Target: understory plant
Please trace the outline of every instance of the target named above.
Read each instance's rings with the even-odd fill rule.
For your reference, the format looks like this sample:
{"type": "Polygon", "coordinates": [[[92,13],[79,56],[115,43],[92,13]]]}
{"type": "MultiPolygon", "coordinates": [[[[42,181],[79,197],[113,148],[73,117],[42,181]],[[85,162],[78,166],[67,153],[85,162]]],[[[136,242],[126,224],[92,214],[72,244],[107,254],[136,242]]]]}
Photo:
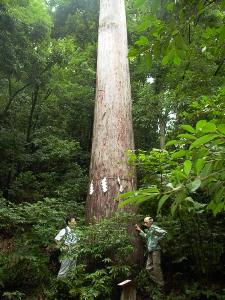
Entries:
{"type": "Polygon", "coordinates": [[[134,277],[135,266],[131,264],[131,259],[134,249],[134,236],[128,232],[128,224],[134,219],[133,215],[120,212],[110,219],[103,219],[100,223],[92,224],[87,226],[79,227],[79,235],[78,258],[77,266],[71,272],[67,279],[60,281],[53,280],[50,289],[46,288],[44,292],[48,299],[78,299],[83,300],[106,299],[112,299],[119,296],[120,290],[117,284],[129,278],[134,277]]]}
{"type": "Polygon", "coordinates": [[[175,139],[168,142],[165,149],[154,149],[149,152],[140,151],[136,153],[131,152],[129,156],[130,162],[136,165],[142,177],[142,187],[136,191],[118,195],[121,200],[120,206],[131,204],[136,205],[141,204],[141,213],[157,216],[157,220],[161,226],[165,227],[168,232],[167,239],[163,242],[164,260],[164,266],[166,270],[167,281],[172,288],[184,289],[185,282],[190,282],[193,277],[203,289],[212,287],[215,292],[222,293],[223,283],[220,279],[225,275],[223,266],[225,261],[224,236],[225,184],[225,124],[215,120],[199,120],[194,127],[185,124],[181,126],[181,133],[175,139]]]}

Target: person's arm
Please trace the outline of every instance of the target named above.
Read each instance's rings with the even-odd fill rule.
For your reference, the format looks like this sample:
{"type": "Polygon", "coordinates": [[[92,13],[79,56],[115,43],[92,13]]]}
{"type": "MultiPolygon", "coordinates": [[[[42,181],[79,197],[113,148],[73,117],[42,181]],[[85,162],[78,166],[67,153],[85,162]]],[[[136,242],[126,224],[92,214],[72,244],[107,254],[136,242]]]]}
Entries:
{"type": "Polygon", "coordinates": [[[57,249],[58,248],[61,248],[62,244],[61,246],[61,241],[64,236],[65,236],[66,231],[67,230],[64,229],[60,230],[58,234],[55,236],[54,240],[56,244],[57,249]]]}
{"type": "Polygon", "coordinates": [[[135,227],[135,229],[140,233],[138,234],[144,238],[146,238],[147,235],[146,234],[143,230],[141,230],[140,226],[136,224],[135,227]]]}
{"type": "Polygon", "coordinates": [[[158,238],[158,240],[161,240],[167,233],[167,231],[157,226],[155,226],[155,232],[158,238]]]}

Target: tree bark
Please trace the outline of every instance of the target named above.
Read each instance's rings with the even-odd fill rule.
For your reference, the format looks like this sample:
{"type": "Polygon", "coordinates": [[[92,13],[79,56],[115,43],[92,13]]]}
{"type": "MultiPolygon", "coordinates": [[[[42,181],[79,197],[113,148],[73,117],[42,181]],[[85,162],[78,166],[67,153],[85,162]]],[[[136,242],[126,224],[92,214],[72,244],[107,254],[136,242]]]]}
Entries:
{"type": "Polygon", "coordinates": [[[34,112],[37,104],[38,98],[39,86],[35,86],[34,89],[33,93],[32,94],[32,98],[31,109],[28,122],[27,136],[26,139],[27,143],[29,143],[31,139],[31,135],[33,119],[34,112]]]}
{"type": "Polygon", "coordinates": [[[127,54],[127,36],[125,7],[124,0],[100,0],[99,34],[98,41],[97,75],[95,108],[90,173],[90,182],[93,186],[93,193],[89,194],[87,198],[86,213],[87,222],[95,220],[98,221],[103,217],[110,216],[117,208],[117,203],[113,198],[119,194],[120,189],[124,191],[131,191],[136,187],[135,172],[134,168],[129,166],[126,154],[126,150],[134,148],[131,107],[131,94],[129,68],[127,54]],[[106,178],[107,186],[107,191],[103,191],[101,183],[103,178],[106,178]]]}
{"type": "Polygon", "coordinates": [[[8,81],[8,101],[2,113],[2,115],[4,118],[10,108],[13,101],[17,95],[21,92],[27,87],[31,84],[29,83],[27,84],[22,87],[13,93],[12,94],[12,89],[11,76],[9,76],[8,81]]]}
{"type": "Polygon", "coordinates": [[[129,287],[124,287],[121,294],[120,300],[134,300],[138,299],[136,297],[136,289],[133,287],[131,286],[127,286],[129,287]]]}
{"type": "Polygon", "coordinates": [[[162,116],[161,117],[159,120],[159,124],[160,140],[160,149],[164,149],[165,147],[165,142],[166,136],[165,138],[166,130],[166,123],[162,116]]]}

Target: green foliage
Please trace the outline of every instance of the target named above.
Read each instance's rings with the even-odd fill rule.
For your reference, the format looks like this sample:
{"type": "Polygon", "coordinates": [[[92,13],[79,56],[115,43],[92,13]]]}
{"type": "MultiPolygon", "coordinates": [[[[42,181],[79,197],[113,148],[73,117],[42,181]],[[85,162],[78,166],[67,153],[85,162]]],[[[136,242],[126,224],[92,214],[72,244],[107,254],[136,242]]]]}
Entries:
{"type": "Polygon", "coordinates": [[[32,61],[38,63],[39,57],[38,58],[39,50],[39,44],[48,39],[50,32],[50,28],[52,23],[45,6],[42,1],[32,0],[28,1],[8,1],[1,3],[1,16],[0,20],[1,24],[1,40],[2,42],[0,48],[1,58],[0,63],[1,69],[1,73],[5,74],[7,79],[10,75],[15,75],[19,79],[24,78],[25,72],[31,67],[32,61]]]}
{"type": "Polygon", "coordinates": [[[167,300],[171,300],[175,299],[180,300],[193,299],[214,299],[219,300],[219,299],[223,300],[225,296],[224,293],[224,291],[218,292],[212,291],[212,290],[207,288],[203,288],[197,284],[195,283],[194,283],[189,286],[186,286],[186,287],[185,291],[181,294],[175,293],[171,293],[167,298],[167,300]]]}
{"type": "Polygon", "coordinates": [[[49,256],[48,251],[53,243],[54,236],[56,235],[59,226],[63,226],[65,216],[73,211],[76,213],[78,220],[82,216],[83,208],[72,200],[65,202],[63,198],[46,198],[41,201],[33,203],[24,203],[19,205],[15,205],[1,198],[1,207],[0,211],[1,219],[0,229],[6,243],[1,245],[1,253],[0,260],[2,271],[0,279],[4,288],[9,291],[13,291],[16,289],[22,293],[28,294],[30,289],[36,290],[35,285],[38,289],[43,284],[47,283],[51,274],[49,269],[54,267],[49,264],[49,256]]]}
{"type": "MultiPolygon", "coordinates": [[[[90,133],[91,124],[90,119],[93,109],[93,105],[95,78],[95,44],[91,45],[87,42],[87,48],[82,48],[74,37],[72,30],[66,32],[61,40],[53,37],[56,26],[56,22],[48,7],[44,1],[27,0],[25,1],[4,1],[0,4],[1,42],[0,48],[1,58],[0,85],[1,89],[0,96],[0,150],[1,154],[0,171],[0,192],[1,196],[0,211],[1,218],[0,227],[1,242],[0,269],[0,298],[9,299],[36,299],[45,287],[49,285],[52,277],[56,277],[58,262],[52,251],[53,239],[60,227],[64,227],[64,219],[67,213],[74,212],[79,220],[83,217],[83,202],[86,196],[87,176],[87,170],[89,163],[90,133]]],[[[84,22],[84,17],[79,20],[81,27],[84,22]]]]}
{"type": "Polygon", "coordinates": [[[224,157],[224,150],[225,136],[223,132],[224,124],[199,120],[194,129],[189,125],[182,125],[181,128],[190,133],[178,135],[178,140],[169,141],[168,146],[174,145],[176,149],[169,153],[165,150],[153,150],[149,154],[140,153],[130,158],[137,164],[144,165],[144,168],[149,170],[158,180],[154,180],[159,189],[153,186],[131,193],[120,195],[119,198],[128,198],[119,205],[133,203],[137,203],[157,198],[159,200],[158,213],[169,199],[170,201],[171,214],[175,215],[176,211],[185,210],[189,212],[202,212],[206,209],[212,211],[214,215],[225,210],[224,201],[224,180],[225,176],[224,169],[225,164],[224,157]],[[203,203],[196,201],[199,192],[204,196],[203,203]]]}
{"type": "Polygon", "coordinates": [[[171,128],[177,130],[181,123],[195,124],[199,119],[211,120],[215,118],[223,118],[224,102],[221,94],[224,84],[224,52],[222,48],[222,41],[220,37],[223,31],[223,9],[221,3],[196,1],[194,2],[167,0],[163,1],[127,1],[129,38],[130,42],[130,58],[132,82],[132,92],[134,100],[133,111],[137,147],[146,150],[153,148],[159,148],[159,138],[164,139],[171,132],[171,128]],[[155,82],[147,82],[150,77],[155,82]],[[136,115],[140,119],[136,122],[136,115]],[[148,90],[144,87],[148,85],[148,90]],[[213,42],[214,37],[216,42],[213,42]],[[146,126],[144,131],[143,126],[146,126]]]}
{"type": "Polygon", "coordinates": [[[134,1],[134,6],[139,13],[137,20],[137,30],[140,35],[134,44],[139,47],[136,53],[144,55],[147,58],[149,54],[155,58],[161,59],[162,65],[172,64],[179,65],[194,51],[196,51],[199,45],[202,49],[205,45],[209,56],[209,53],[214,53],[215,48],[220,48],[224,31],[221,25],[221,20],[223,19],[222,6],[214,1],[210,3],[206,2],[204,4],[200,1],[196,1],[195,3],[190,2],[166,0],[160,3],[159,1],[153,1],[149,2],[145,0],[138,1],[134,1]],[[211,39],[212,37],[217,39],[218,43],[212,43],[211,39]]]}
{"type": "MultiPolygon", "coordinates": [[[[185,275],[193,271],[196,275],[196,280],[201,287],[213,280],[213,275],[218,281],[223,272],[221,265],[224,255],[224,250],[222,245],[224,217],[224,152],[224,125],[219,119],[210,121],[202,120],[198,121],[194,127],[186,124],[180,126],[184,133],[178,134],[178,138],[167,143],[169,150],[154,149],[149,152],[140,151],[137,153],[131,152],[129,157],[131,163],[136,165],[140,171],[143,179],[142,186],[137,191],[121,194],[116,198],[121,200],[120,205],[135,204],[143,203],[141,209],[145,215],[157,215],[161,226],[167,230],[169,236],[163,243],[163,249],[165,257],[166,270],[178,270],[169,275],[168,280],[172,286],[178,285],[182,286],[187,279],[185,275]]],[[[209,297],[213,295],[217,300],[224,295],[221,290],[217,292],[210,288],[206,290],[202,288],[194,289],[188,284],[187,290],[191,291],[189,295],[187,291],[180,291],[181,299],[185,299],[190,295],[198,297],[209,297]]],[[[175,297],[172,293],[170,297],[175,297]]]]}
{"type": "MultiPolygon", "coordinates": [[[[81,239],[78,266],[73,272],[71,278],[61,283],[56,281],[57,265],[56,259],[52,260],[52,240],[58,230],[64,226],[64,216],[72,210],[77,215],[79,224],[83,222],[83,202],[85,202],[90,151],[95,89],[96,49],[99,1],[79,0],[56,0],[42,1],[34,0],[12,1],[2,0],[0,6],[0,152],[1,156],[0,169],[0,287],[0,297],[4,299],[37,299],[38,295],[51,299],[112,299],[120,297],[116,285],[126,277],[133,277],[142,297],[160,299],[159,291],[150,284],[146,272],[137,270],[127,259],[133,247],[125,229],[127,223],[132,224],[133,217],[118,216],[111,220],[105,220],[100,224],[81,227],[81,239]]],[[[121,194],[121,206],[130,203],[141,204],[140,210],[143,214],[158,215],[159,225],[167,229],[168,237],[163,243],[163,262],[167,282],[173,291],[168,299],[208,298],[212,297],[220,299],[224,296],[214,278],[218,281],[224,274],[222,267],[224,263],[223,237],[224,191],[224,94],[224,1],[127,0],[127,14],[135,141],[137,148],[144,149],[130,155],[130,162],[138,167],[138,184],[141,188],[134,194],[121,194]],[[159,139],[169,140],[166,150],[159,150],[159,139]],[[196,274],[197,285],[193,285],[189,278],[196,274]]]]}
{"type": "Polygon", "coordinates": [[[14,291],[16,292],[4,292],[3,296],[3,300],[4,299],[14,300],[12,299],[16,300],[14,299],[22,300],[25,295],[25,294],[18,291],[14,291]]]}
{"type": "Polygon", "coordinates": [[[127,231],[128,224],[133,221],[134,216],[128,214],[120,213],[109,219],[104,219],[98,224],[94,224],[87,226],[79,227],[79,237],[80,235],[78,254],[78,264],[70,274],[70,276],[64,283],[68,288],[67,293],[64,289],[64,294],[61,292],[59,284],[55,290],[46,290],[45,292],[49,299],[55,299],[56,294],[58,298],[69,297],[73,299],[91,300],[98,299],[111,299],[111,295],[116,291],[118,282],[119,282],[133,275],[129,261],[129,258],[133,251],[132,238],[127,231]]]}

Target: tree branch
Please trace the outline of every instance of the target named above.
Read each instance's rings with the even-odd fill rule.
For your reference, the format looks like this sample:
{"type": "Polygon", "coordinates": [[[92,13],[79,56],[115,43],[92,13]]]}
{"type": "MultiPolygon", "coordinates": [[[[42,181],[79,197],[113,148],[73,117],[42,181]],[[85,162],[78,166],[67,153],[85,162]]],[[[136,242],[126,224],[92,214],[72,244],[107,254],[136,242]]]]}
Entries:
{"type": "Polygon", "coordinates": [[[32,102],[30,114],[28,124],[27,135],[26,140],[28,144],[30,141],[32,126],[33,121],[33,117],[36,106],[38,100],[39,86],[35,86],[34,92],[32,94],[32,102]]]}
{"type": "Polygon", "coordinates": [[[15,94],[12,94],[11,79],[7,79],[9,80],[9,99],[7,104],[6,105],[5,109],[3,111],[3,115],[5,115],[8,111],[15,97],[27,87],[32,84],[30,83],[29,83],[25,85],[21,88],[19,89],[15,92],[13,93],[15,94]]]}
{"type": "Polygon", "coordinates": [[[199,12],[199,13],[195,22],[195,24],[196,26],[199,21],[201,16],[206,8],[212,4],[218,1],[216,0],[212,0],[207,3],[207,0],[206,0],[203,5],[203,7],[199,12]]]}

